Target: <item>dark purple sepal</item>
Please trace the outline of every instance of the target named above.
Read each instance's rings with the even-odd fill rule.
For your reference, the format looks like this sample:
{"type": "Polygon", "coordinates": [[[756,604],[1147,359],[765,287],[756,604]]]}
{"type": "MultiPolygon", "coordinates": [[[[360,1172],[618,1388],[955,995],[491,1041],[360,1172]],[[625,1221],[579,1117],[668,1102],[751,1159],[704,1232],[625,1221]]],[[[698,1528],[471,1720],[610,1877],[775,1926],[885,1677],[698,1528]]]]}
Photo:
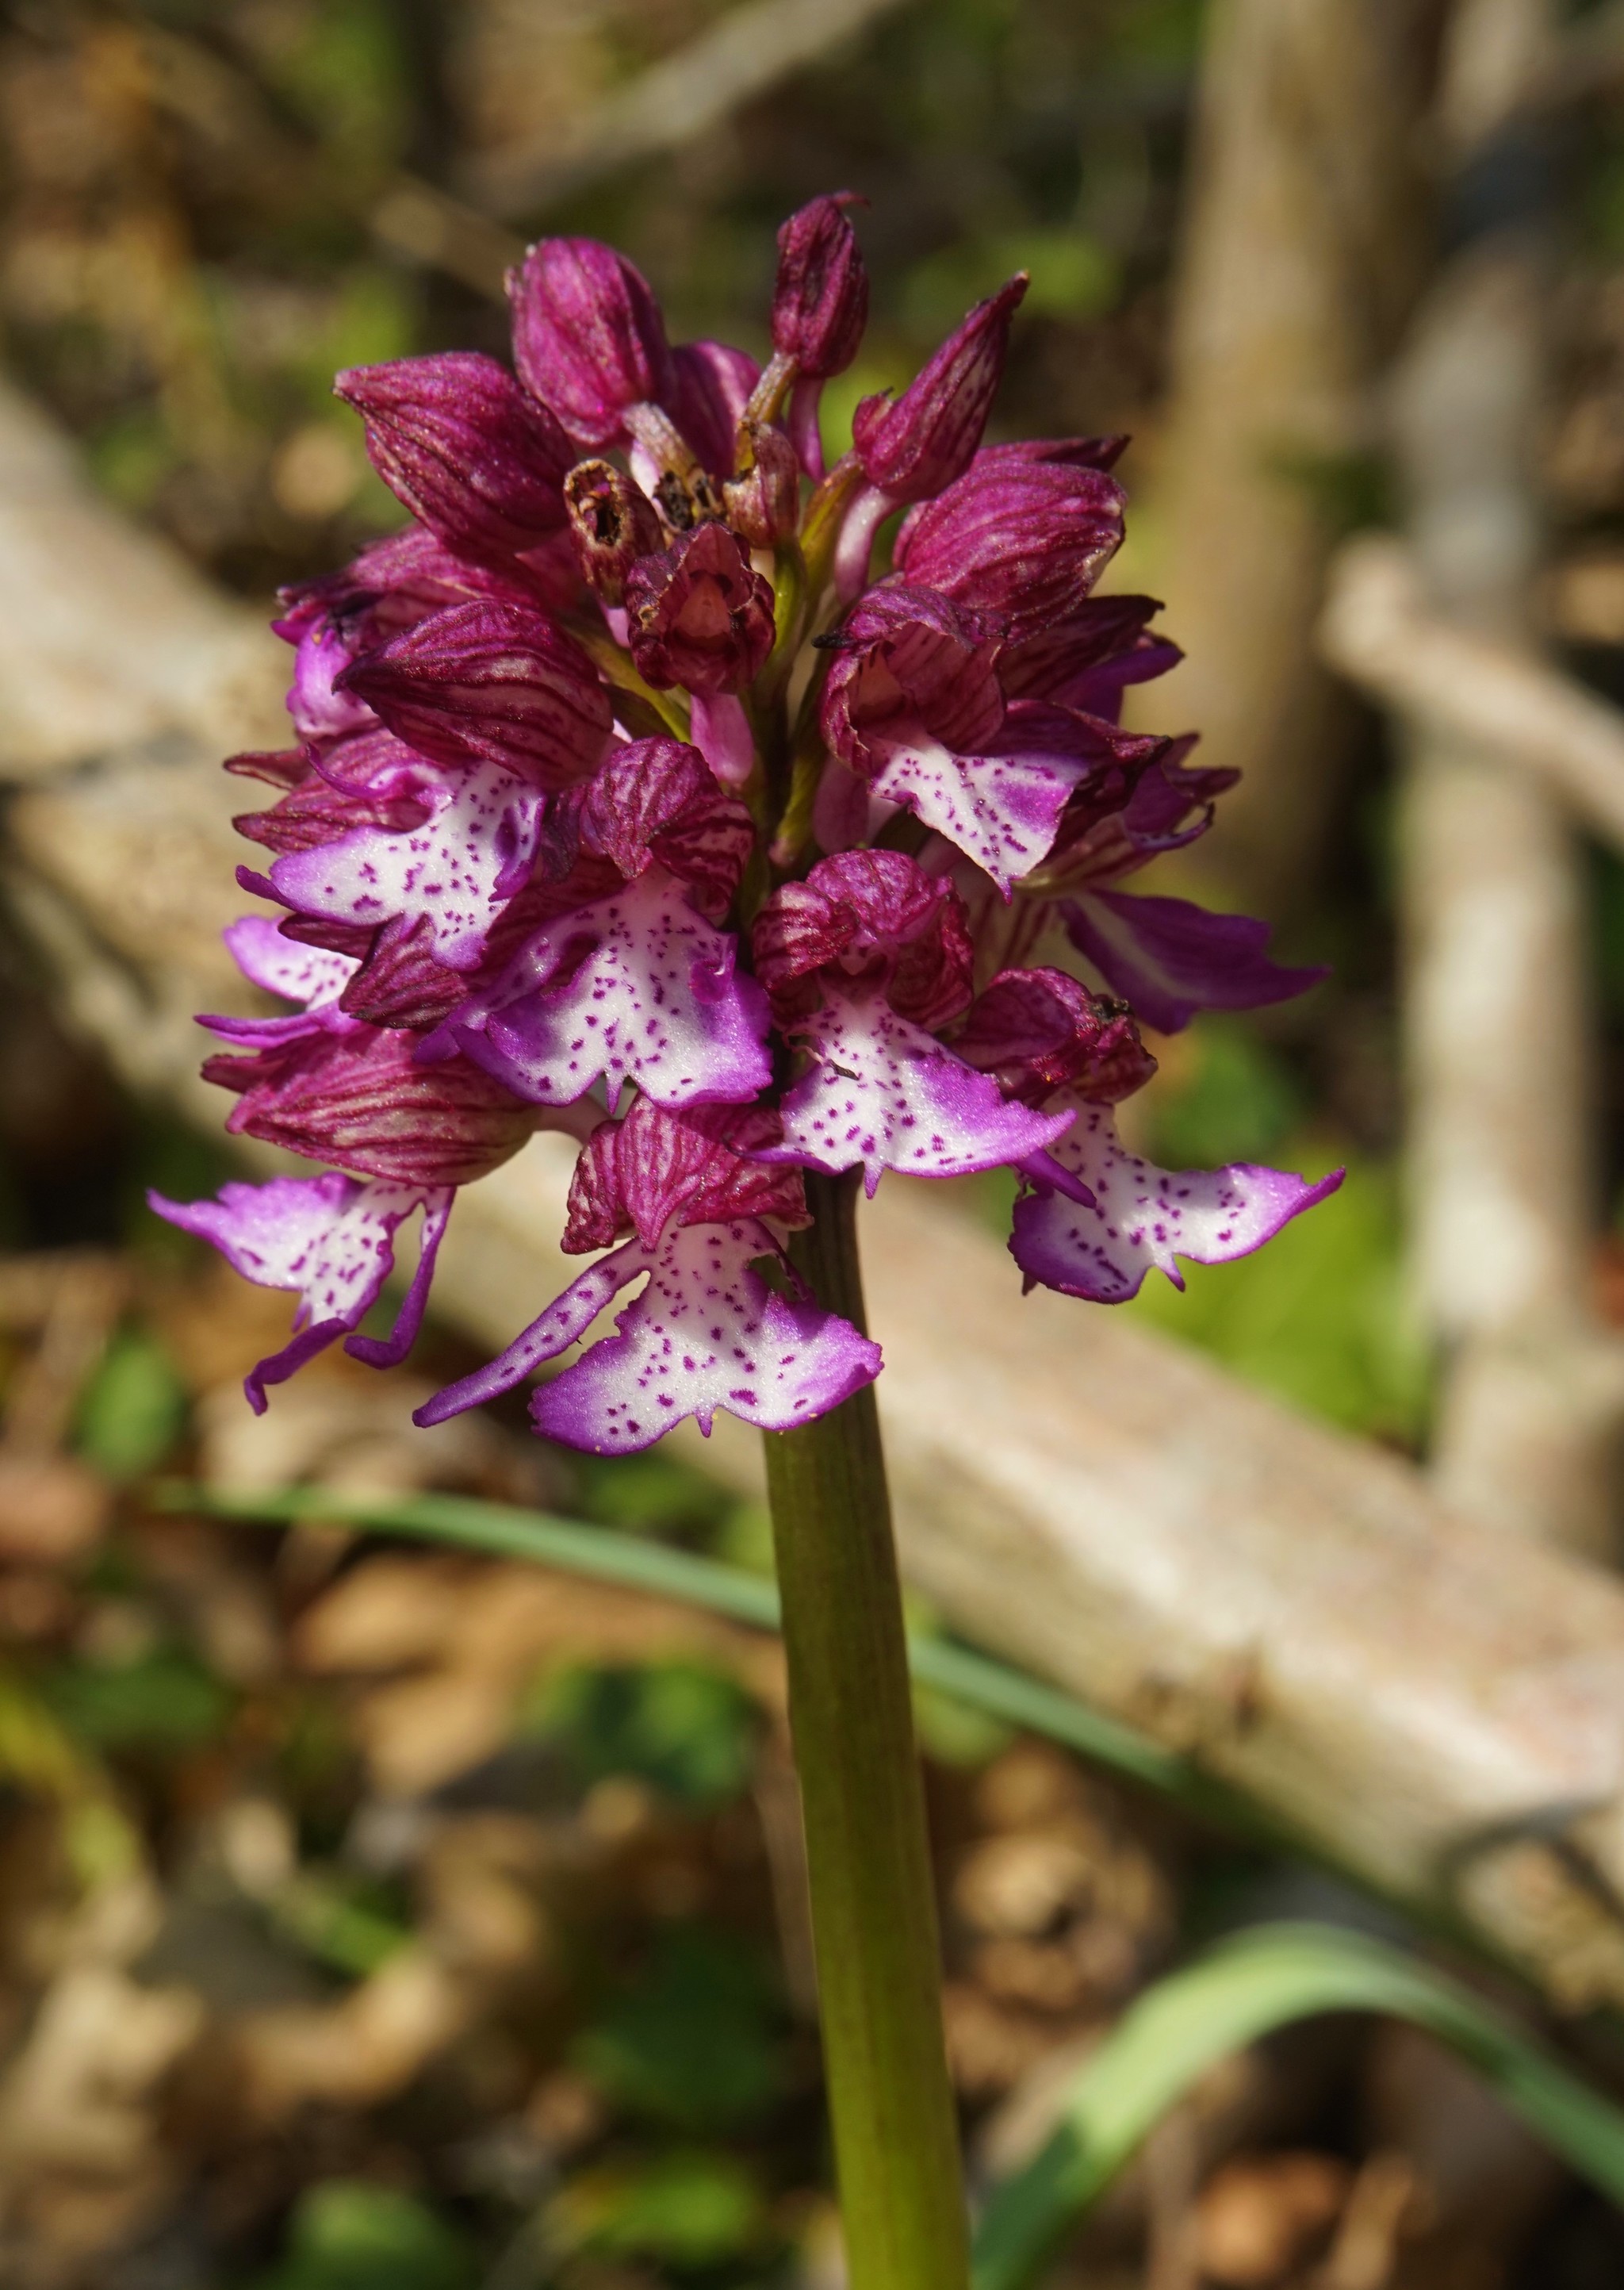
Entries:
{"type": "Polygon", "coordinates": [[[230,1133],[247,1135],[362,1175],[403,1184],[450,1185],[474,1181],[517,1153],[537,1125],[533,1107],[518,1100],[479,1068],[456,1057],[429,1067],[415,1061],[416,1037],[406,1032],[365,1029],[348,1034],[311,1036],[245,1057],[218,1055],[204,1061],[204,1077],[240,1095],[226,1125],[230,1133]]]}
{"type": "Polygon", "coordinates": [[[1148,596],[1115,595],[1091,597],[1067,618],[1006,645],[998,658],[999,680],[1009,697],[1042,698],[1116,721],[1124,687],[1167,673],[1183,655],[1166,637],[1149,633],[1148,623],[1162,606],[1148,596]]]}
{"type": "Polygon", "coordinates": [[[596,451],[621,440],[625,408],[636,402],[664,403],[673,387],[673,364],[659,307],[651,289],[634,264],[611,248],[592,239],[559,237],[541,240],[508,276],[516,364],[526,389],[550,409],[577,444],[596,451]]]}
{"type": "Polygon", "coordinates": [[[853,418],[853,445],[867,481],[894,502],[916,502],[941,492],[967,468],[979,446],[1003,371],[1012,316],[1028,288],[1026,274],[1020,274],[970,312],[898,401],[891,402],[883,394],[862,400],[853,418]]]}
{"type": "Polygon", "coordinates": [[[577,453],[555,416],[525,392],[507,368],[479,352],[449,352],[348,370],[335,378],[334,392],[364,416],[368,455],[381,478],[412,513],[453,550],[500,559],[540,546],[564,524],[561,484],[577,453]]]}
{"type": "Polygon", "coordinates": [[[1308,991],[1330,974],[1326,966],[1285,967],[1268,959],[1266,950],[1272,932],[1267,923],[1243,916],[1214,913],[1187,901],[1097,889],[1066,902],[1062,911],[1070,941],[1145,1023],[1162,1034],[1180,1031],[1202,1009],[1240,1010],[1268,1006],[1308,991]]]}
{"type": "Polygon", "coordinates": [[[723,487],[729,524],[752,548],[771,548],[796,532],[800,516],[800,461],[788,435],[774,425],[751,420],[742,424],[739,441],[743,469],[723,487]]]}
{"type": "Polygon", "coordinates": [[[544,613],[520,604],[472,602],[436,613],[358,661],[346,672],[345,686],[367,701],[388,726],[422,754],[444,764],[493,763],[544,789],[557,789],[588,774],[603,754],[613,722],[606,690],[586,653],[544,613]]]}
{"type": "MultiPolygon", "coordinates": [[[[381,775],[375,785],[351,787],[333,784],[324,774],[315,772],[268,810],[236,815],[232,823],[239,835],[281,856],[329,845],[356,829],[369,828],[393,834],[409,833],[423,825],[433,806],[420,788],[428,769],[420,758],[411,758],[416,767],[415,777],[403,765],[397,775],[381,775]]],[[[401,748],[400,757],[410,757],[410,751],[401,748]]]]}
{"type": "Polygon", "coordinates": [[[637,671],[658,690],[678,686],[706,693],[735,692],[753,680],[766,661],[774,637],[773,595],[771,584],[755,571],[743,543],[724,525],[708,522],[678,536],[666,551],[635,564],[625,588],[628,643],[637,671]]]}
{"type": "Polygon", "coordinates": [[[713,479],[725,479],[733,474],[737,433],[761,370],[745,351],[716,340],[703,340],[676,347],[672,353],[673,383],[665,406],[692,451],[713,479]]]}
{"type": "Polygon", "coordinates": [[[1098,470],[1059,463],[1020,461],[976,466],[913,514],[898,540],[893,560],[898,575],[913,587],[931,589],[994,620],[1008,640],[1016,643],[1076,613],[1122,540],[1124,498],[1116,481],[1098,470]]]}
{"type": "Polygon", "coordinates": [[[614,743],[593,781],[560,800],[558,833],[577,835],[582,853],[611,861],[627,881],[658,864],[684,884],[694,906],[713,921],[721,921],[732,900],[755,841],[754,824],[746,805],[723,789],[703,755],[695,747],[663,735],[639,741],[614,743]]]}
{"type": "Polygon", "coordinates": [[[899,1014],[928,1030],[946,1024],[965,1008],[971,996],[974,954],[963,901],[950,882],[927,872],[904,853],[863,849],[839,853],[818,862],[804,881],[784,884],[769,897],[757,916],[751,933],[756,974],[772,997],[780,1023],[795,1024],[817,1009],[826,985],[881,993],[899,1014]]]}
{"type": "Polygon", "coordinates": [[[809,1222],[799,1171],[767,1165],[754,1156],[781,1141],[781,1123],[775,1109],[761,1105],[693,1107],[677,1114],[639,1094],[623,1118],[602,1122],[581,1148],[571,1187],[563,1249],[578,1254],[612,1245],[629,1230],[652,1249],[673,1218],[684,1224],[725,1221],[740,1215],[772,1218],[778,1225],[795,1229],[809,1222]]]}
{"type": "Polygon", "coordinates": [[[1140,1089],[1156,1071],[1156,1061],[1143,1048],[1132,1016],[1119,1005],[1102,1001],[1075,978],[1051,967],[1007,970],[996,975],[975,1002],[951,1045],[962,1061],[995,1077],[1005,1093],[1034,1106],[1042,1104],[1057,1087],[1068,1087],[1089,1103],[1116,1103],[1140,1089]]]}

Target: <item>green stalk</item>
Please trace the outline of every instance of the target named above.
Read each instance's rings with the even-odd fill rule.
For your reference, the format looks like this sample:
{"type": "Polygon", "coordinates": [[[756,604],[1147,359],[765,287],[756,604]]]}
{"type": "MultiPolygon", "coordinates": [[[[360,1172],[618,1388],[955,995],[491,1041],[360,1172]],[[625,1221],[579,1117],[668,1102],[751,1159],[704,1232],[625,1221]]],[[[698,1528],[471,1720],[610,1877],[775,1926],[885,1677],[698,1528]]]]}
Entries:
{"type": "MultiPolygon", "coordinates": [[[[903,1617],[875,1395],[869,1387],[814,1422],[764,1437],[788,1673],[790,1718],[804,1806],[827,2089],[833,2131],[850,2290],[965,2290],[968,2276],[966,2217],[953,2097],[946,2066],[940,2012],[940,1958],[921,1780],[914,1741],[903,1617]]],[[[816,1222],[792,1242],[792,1260],[822,1304],[864,1326],[855,1223],[857,1172],[838,1180],[808,1173],[806,1195],[816,1222]]]]}

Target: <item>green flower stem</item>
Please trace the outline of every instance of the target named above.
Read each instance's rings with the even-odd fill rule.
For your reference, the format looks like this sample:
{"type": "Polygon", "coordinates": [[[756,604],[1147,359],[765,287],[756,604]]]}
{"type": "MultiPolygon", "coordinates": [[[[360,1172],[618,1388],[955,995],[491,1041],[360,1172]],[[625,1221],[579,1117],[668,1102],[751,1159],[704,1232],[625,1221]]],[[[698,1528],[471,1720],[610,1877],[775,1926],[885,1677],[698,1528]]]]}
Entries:
{"type": "MultiPolygon", "coordinates": [[[[954,2103],[945,2059],[940,2008],[940,1958],[921,1780],[914,1742],[904,1623],[875,1396],[870,1387],[814,1422],[764,1437],[788,1672],[790,1718],[804,1806],[825,2065],[851,2290],[965,2290],[968,2276],[966,2219],[954,2103]]],[[[792,1242],[793,1262],[824,1305],[864,1325],[855,1225],[857,1172],[837,1181],[809,1173],[806,1195],[816,1223],[792,1242]]]]}

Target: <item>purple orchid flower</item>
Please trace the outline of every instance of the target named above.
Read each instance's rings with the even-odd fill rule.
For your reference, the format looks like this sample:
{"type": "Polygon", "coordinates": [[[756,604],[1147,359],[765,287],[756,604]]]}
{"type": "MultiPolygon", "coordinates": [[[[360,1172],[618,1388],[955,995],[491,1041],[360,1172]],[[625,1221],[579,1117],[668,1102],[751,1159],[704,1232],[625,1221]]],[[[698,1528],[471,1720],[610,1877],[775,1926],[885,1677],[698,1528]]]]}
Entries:
{"type": "Polygon", "coordinates": [[[679,686],[707,694],[736,692],[758,674],[772,647],[774,634],[772,588],[751,565],[748,551],[738,536],[719,524],[708,523],[678,536],[666,551],[634,563],[626,584],[628,643],[637,671],[657,690],[679,686]]]}
{"type": "Polygon", "coordinates": [[[881,1368],[880,1349],[799,1288],[772,1229],[807,1221],[797,1175],[761,1165],[758,1148],[777,1125],[756,1109],[716,1109],[679,1117],[639,1097],[624,1120],[599,1127],[585,1148],[572,1195],[565,1248],[597,1247],[629,1224],[634,1236],[586,1271],[496,1361],[437,1394],[416,1413],[420,1424],[434,1424],[512,1388],[578,1340],[616,1294],[645,1274],[648,1287],[617,1320],[617,1336],[601,1341],[532,1397],[531,1418],[539,1431],[592,1453],[636,1453],[689,1415],[708,1437],[718,1407],[767,1429],[786,1429],[824,1412],[873,1380],[881,1368]],[[768,1287],[753,1265],[770,1258],[795,1292],[787,1297],[768,1287]]]}
{"type": "Polygon", "coordinates": [[[1151,598],[1092,593],[1123,533],[1117,436],[982,443],[1023,278],[973,309],[900,397],[862,402],[851,457],[824,481],[816,432],[819,390],[857,355],[868,285],[844,192],[810,201],[781,230],[768,367],[722,342],[668,343],[656,300],[632,264],[594,240],[546,239],[511,276],[515,367],[460,351],[350,371],[338,383],[412,523],[284,597],[296,747],[230,761],[270,792],[236,824],[266,857],[238,879],[271,906],[227,933],[240,969],[281,1014],[213,1015],[207,1077],[236,1095],[228,1130],[295,1151],[325,1170],[159,1212],[217,1245],[248,1277],[298,1293],[294,1335],[248,1379],[252,1402],[331,1341],[387,1365],[416,1333],[451,1198],[550,1127],[580,1145],[564,1245],[600,1256],[492,1364],[428,1403],[427,1422],[507,1389],[564,1352],[634,1283],[615,1332],[541,1385],[531,1405],[537,1430],[598,1453],[636,1451],[685,1416],[789,1429],[839,1404],[879,1373],[877,1349],[803,1289],[785,1254],[838,1172],[942,1177],[1008,1165],[1020,1181],[1012,1246],[1027,1278],[1103,1302],[1135,1293],[1148,1269],[1244,1254],[1335,1186],[1262,1169],[1164,1173],[1120,1144],[1111,1109],[1155,1073],[1139,1031],[1294,995],[1322,974],[1270,958],[1266,925],[1122,887],[1141,867],[1204,833],[1233,775],[1192,763],[1191,741],[1123,731],[1122,694],[1175,664],[1151,598]],[[393,1336],[378,1343],[356,1333],[392,1267],[395,1230],[420,1208],[425,1245],[393,1336]],[[868,584],[873,533],[900,510],[892,573],[868,584]],[[1060,945],[1072,967],[1034,966],[1060,945]]]}
{"type": "Polygon", "coordinates": [[[753,933],[758,973],[772,995],[780,1029],[812,1054],[812,1066],[782,1100],[783,1141],[764,1154],[836,1173],[860,1165],[870,1197],[885,1169],[940,1177],[1024,1163],[1053,1143],[1069,1124],[1069,1114],[1049,1119],[1012,1102],[935,1037],[934,1030],[961,1013],[970,999],[973,955],[962,902],[951,886],[898,852],[848,853],[820,862],[804,884],[786,885],[764,907],[753,933]]]}
{"type": "Polygon", "coordinates": [[[582,238],[554,238],[538,243],[507,282],[513,309],[515,357],[520,378],[531,395],[549,409],[578,445],[594,451],[622,441],[626,410],[635,403],[664,404],[673,387],[672,359],[658,304],[645,280],[628,260],[598,242],[582,238]]]}
{"type": "Polygon", "coordinates": [[[787,220],[778,234],[779,262],[771,323],[774,351],[774,378],[791,381],[788,433],[804,469],[816,481],[824,475],[818,414],[823,382],[849,368],[860,344],[868,315],[869,283],[857,239],[844,209],[867,203],[852,192],[816,197],[787,220]]]}
{"type": "Polygon", "coordinates": [[[228,1182],[217,1200],[182,1205],[149,1192],[151,1208],[172,1225],[212,1242],[241,1276],[262,1286],[293,1290],[300,1297],[292,1339],[283,1349],[259,1361],[245,1380],[244,1391],[256,1414],[266,1412],[268,1385],[281,1382],[342,1335],[348,1351],[376,1367],[397,1365],[408,1356],[421,1325],[438,1250],[455,1197],[452,1187],[366,1181],[330,1172],[310,1181],[279,1177],[262,1186],[228,1182]],[[394,1233],[419,1206],[425,1213],[418,1267],[388,1337],[380,1341],[354,1334],[394,1269],[394,1233]]]}
{"type": "Polygon", "coordinates": [[[1007,701],[996,672],[1000,640],[991,622],[932,591],[892,584],[871,591],[849,614],[822,701],[822,727],[829,749],[884,804],[908,808],[972,861],[1006,893],[1049,853],[1074,792],[1106,763],[1144,762],[1166,743],[1131,737],[1076,711],[1032,701],[1007,701]]]}
{"type": "Polygon", "coordinates": [[[621,880],[611,894],[559,915],[532,932],[492,985],[468,998],[425,1043],[426,1056],[459,1048],[521,1096],[542,1105],[571,1105],[602,1081],[612,1096],[628,1081],[664,1106],[752,1101],[770,1080],[766,997],[755,980],[738,972],[736,940],[708,918],[730,902],[754,838],[748,811],[721,789],[697,749],[668,738],[620,746],[572,810],[583,853],[610,861],[621,880]]]}

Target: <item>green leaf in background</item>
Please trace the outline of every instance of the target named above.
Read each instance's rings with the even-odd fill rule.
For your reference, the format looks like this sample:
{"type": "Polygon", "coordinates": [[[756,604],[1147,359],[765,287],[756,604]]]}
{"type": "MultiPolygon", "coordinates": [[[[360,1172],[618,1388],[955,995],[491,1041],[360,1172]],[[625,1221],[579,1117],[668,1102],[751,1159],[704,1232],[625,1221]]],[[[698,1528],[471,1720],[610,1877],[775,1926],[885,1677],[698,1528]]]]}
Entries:
{"type": "Polygon", "coordinates": [[[680,1926],[661,1934],[647,1970],[617,1996],[576,2043],[574,2064],[616,2105],[637,2115],[694,2134],[722,2134],[748,2123],[771,2105],[781,2088],[782,2063],[778,2006],[765,1967],[737,1936],[699,1926],[680,1926]]]}
{"type": "Polygon", "coordinates": [[[1076,226],[1048,228],[1034,225],[1017,231],[955,242],[915,266],[903,289],[902,316],[910,331],[927,340],[944,335],[958,324],[968,309],[1022,269],[1031,276],[1022,313],[1071,319],[1096,316],[1115,301],[1119,284],[1117,267],[1107,248],[1087,230],[1076,226]]]}
{"type": "Polygon", "coordinates": [[[132,1327],[115,1336],[78,1400],[74,1442],[79,1455],[114,1481],[125,1483],[140,1477],[159,1465],[183,1429],[188,1412],[188,1393],[175,1365],[161,1343],[147,1331],[132,1327]]]}
{"type": "Polygon", "coordinates": [[[607,1460],[586,1459],[581,1466],[580,1481],[584,1508],[590,1517],[617,1529],[680,1535],[712,1530],[727,1512],[732,1500],[724,1488],[684,1461],[656,1451],[639,1456],[607,1460]]]}
{"type": "Polygon", "coordinates": [[[1075,2078],[1056,2130],[1029,2166],[992,2191],[974,2240],[973,2290],[1030,2290],[1050,2258],[1165,2113],[1204,2070],[1276,2028],[1318,2014],[1376,2011],[1428,2029],[1476,2069],[1539,2137],[1613,2202],[1624,2202],[1624,2114],[1458,1983],[1388,1946],[1340,1928],[1283,1924],[1244,1934],[1153,1986],[1130,2009],[1075,2078]]]}
{"type": "Polygon", "coordinates": [[[253,2290],[471,2290],[475,2271],[471,2254],[460,2237],[424,2204],[400,2191],[363,2181],[332,2180],[308,2189],[293,2212],[285,2256],[275,2270],[257,2280],[253,2290]]]}
{"type": "Polygon", "coordinates": [[[736,1681],[724,1672],[685,1660],[572,1668],[556,1674],[545,1683],[525,1714],[529,1727],[558,1743],[576,1781],[583,1788],[616,1774],[642,1779],[668,1799],[696,1810],[715,1806],[738,1795],[749,1781],[757,1720],[752,1701],[736,1681]]]}
{"type": "Polygon", "coordinates": [[[1215,1166],[1231,1161],[1262,1161],[1279,1150],[1305,1112],[1304,1092],[1286,1062],[1244,1021],[1209,1016],[1198,1019],[1179,1042],[1177,1070],[1159,1074],[1144,1102],[1149,1123],[1148,1144],[1155,1157],[1169,1167],[1215,1166]]]}
{"type": "Polygon", "coordinates": [[[652,2259],[676,2269],[702,2269],[742,2255],[762,2242],[767,2230],[767,2207],[747,2165],[724,2152],[680,2150],[643,2162],[606,2165],[576,2175],[548,2206],[547,2227],[553,2241],[566,2249],[591,2251],[611,2256],[652,2259]]]}
{"type": "Polygon", "coordinates": [[[107,1665],[81,1661],[65,1664],[42,1679],[42,1691],[69,1732],[105,1750],[183,1751],[199,1747],[219,1736],[230,1717],[234,1699],[228,1688],[190,1655],[178,1649],[156,1649],[127,1661],[107,1665]]]}
{"type": "MultiPolygon", "coordinates": [[[[1427,1354],[1404,1306],[1396,1180],[1380,1166],[1348,1158],[1342,1189],[1278,1234],[1268,1249],[1230,1265],[1185,1268],[1188,1287],[1180,1293],[1154,1273],[1127,1310],[1170,1335],[1201,1347],[1245,1379],[1298,1407],[1348,1429],[1413,1445],[1425,1426],[1430,1385],[1427,1354]]],[[[1316,1176],[1333,1164],[1328,1153],[1305,1145],[1280,1152],[1280,1164],[1316,1176]]]]}

